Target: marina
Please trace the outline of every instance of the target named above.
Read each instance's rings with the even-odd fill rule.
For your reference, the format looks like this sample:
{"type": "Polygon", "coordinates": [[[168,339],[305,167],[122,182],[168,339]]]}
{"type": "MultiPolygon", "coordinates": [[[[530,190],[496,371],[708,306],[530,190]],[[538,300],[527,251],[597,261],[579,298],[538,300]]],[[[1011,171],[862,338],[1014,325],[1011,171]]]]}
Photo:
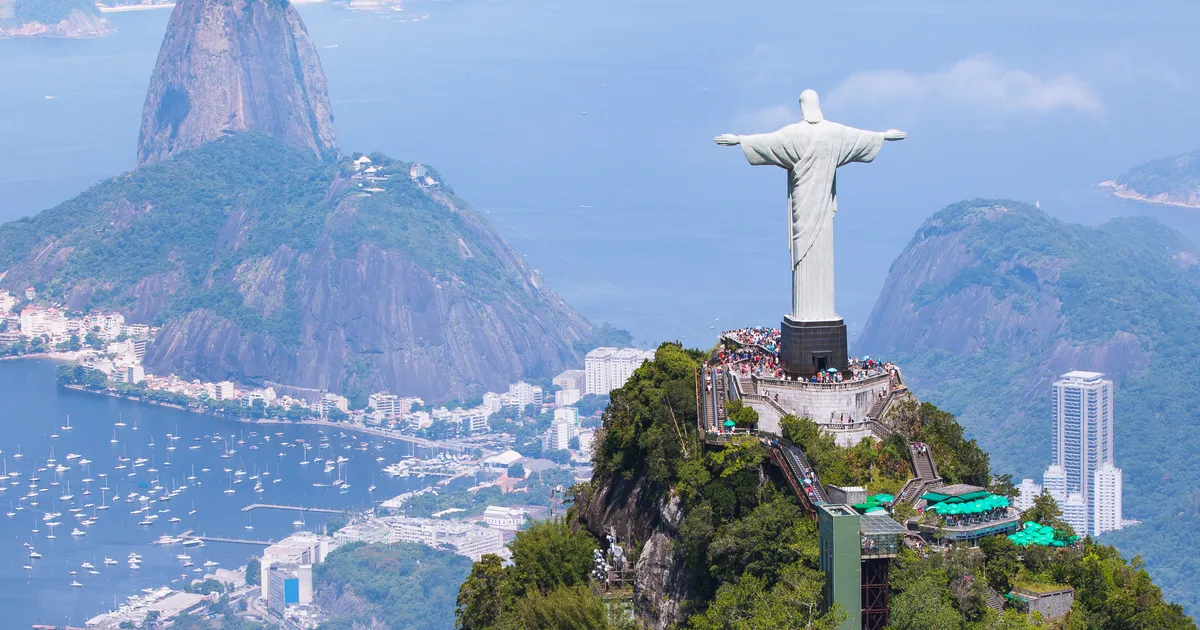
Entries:
{"type": "Polygon", "coordinates": [[[433,486],[445,476],[391,476],[382,471],[385,463],[436,455],[405,442],[382,439],[349,428],[286,424],[250,424],[56,387],[52,361],[0,361],[0,396],[5,396],[7,417],[26,419],[8,425],[0,446],[0,574],[0,608],[16,611],[11,627],[29,627],[34,624],[83,626],[86,620],[114,609],[130,596],[166,588],[176,591],[219,568],[236,569],[262,548],[298,530],[321,530],[330,516],[375,505],[388,498],[433,486]]]}

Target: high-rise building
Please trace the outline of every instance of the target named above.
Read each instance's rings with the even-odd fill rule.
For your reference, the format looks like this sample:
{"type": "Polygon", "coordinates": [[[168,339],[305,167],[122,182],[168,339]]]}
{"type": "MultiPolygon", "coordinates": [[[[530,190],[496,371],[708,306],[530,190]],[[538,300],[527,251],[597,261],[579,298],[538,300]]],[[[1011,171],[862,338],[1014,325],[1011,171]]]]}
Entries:
{"type": "Polygon", "coordinates": [[[654,358],[654,351],[629,348],[620,349],[607,347],[591,350],[585,357],[585,368],[586,394],[607,395],[614,389],[622,387],[636,369],[644,363],[654,358]]]}
{"type": "Polygon", "coordinates": [[[1094,473],[1093,489],[1095,493],[1095,498],[1092,516],[1092,530],[1097,534],[1122,528],[1122,471],[1114,466],[1109,462],[1105,462],[1094,473]]]}
{"type": "Polygon", "coordinates": [[[575,435],[575,427],[570,421],[556,418],[552,423],[545,436],[543,442],[543,448],[546,451],[559,450],[568,450],[571,438],[575,435]]]}
{"type": "Polygon", "coordinates": [[[1052,446],[1052,463],[1043,478],[1044,487],[1055,499],[1064,513],[1064,520],[1072,524],[1078,534],[1095,536],[1120,527],[1121,474],[1114,461],[1114,418],[1113,383],[1100,373],[1072,370],[1054,382],[1055,425],[1052,446]],[[1097,489],[1097,471],[1106,470],[1100,477],[1105,485],[1102,492],[1097,489]],[[1104,515],[1102,519],[1097,519],[1098,514],[1104,515]]]}

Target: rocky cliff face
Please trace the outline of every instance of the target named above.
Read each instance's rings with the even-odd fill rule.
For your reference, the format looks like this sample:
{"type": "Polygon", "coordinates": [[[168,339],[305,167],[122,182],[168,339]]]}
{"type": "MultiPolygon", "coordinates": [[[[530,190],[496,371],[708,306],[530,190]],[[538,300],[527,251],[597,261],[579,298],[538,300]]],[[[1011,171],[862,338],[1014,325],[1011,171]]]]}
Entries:
{"type": "Polygon", "coordinates": [[[87,0],[0,0],[0,39],[41,37],[58,38],[85,38],[105,36],[115,31],[115,27],[104,18],[96,6],[87,0]]]}
{"type": "Polygon", "coordinates": [[[298,12],[287,0],[180,0],[172,13],[149,88],[144,110],[138,149],[138,164],[153,163],[231,132],[253,131],[273,136],[287,144],[322,156],[336,150],[332,111],[321,63],[298,12]]]}
{"type": "Polygon", "coordinates": [[[41,294],[77,309],[116,308],[131,321],[163,325],[144,358],[150,372],[283,385],[287,391],[330,390],[360,397],[382,389],[439,400],[497,390],[524,376],[547,376],[582,361],[575,347],[589,337],[592,327],[547,287],[482,219],[444,185],[410,177],[414,166],[376,155],[370,174],[346,161],[334,166],[259,134],[236,134],[101,184],[77,198],[37,216],[0,226],[0,287],[15,289],[34,284],[41,294]]]}
{"type": "Polygon", "coordinates": [[[617,540],[628,549],[642,545],[635,567],[634,605],[637,621],[656,630],[664,630],[674,627],[683,620],[684,604],[696,595],[690,592],[690,581],[681,555],[676,549],[683,512],[681,502],[677,497],[656,487],[644,476],[628,482],[619,476],[608,476],[595,482],[585,505],[576,505],[576,521],[600,541],[612,531],[616,532],[617,540]]]}

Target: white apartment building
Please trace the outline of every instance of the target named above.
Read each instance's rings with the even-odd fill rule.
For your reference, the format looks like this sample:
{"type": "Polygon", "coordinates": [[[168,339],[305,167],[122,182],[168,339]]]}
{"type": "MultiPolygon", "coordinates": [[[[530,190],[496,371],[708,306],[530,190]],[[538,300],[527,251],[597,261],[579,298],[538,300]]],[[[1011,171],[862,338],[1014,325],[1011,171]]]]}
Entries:
{"type": "Polygon", "coordinates": [[[574,437],[576,428],[571,422],[557,419],[552,423],[543,440],[543,450],[547,451],[556,450],[568,450],[571,438],[574,437]]]}
{"type": "Polygon", "coordinates": [[[517,531],[525,522],[527,517],[525,511],[518,508],[512,508],[496,506],[487,506],[484,512],[483,517],[484,522],[491,528],[507,531],[517,531]]]}
{"type": "Polygon", "coordinates": [[[634,371],[644,363],[654,358],[654,351],[629,348],[620,349],[608,347],[603,347],[590,351],[585,358],[585,394],[605,395],[624,385],[634,371]]]}
{"type": "Polygon", "coordinates": [[[406,542],[435,547],[446,545],[453,547],[456,553],[477,561],[484,555],[489,553],[498,554],[504,549],[504,536],[502,530],[486,528],[459,521],[401,517],[388,517],[383,520],[392,528],[387,542],[406,542]]]}
{"type": "Polygon", "coordinates": [[[503,408],[502,395],[494,392],[486,392],[482,398],[482,406],[488,410],[489,414],[498,413],[503,408]]]}
{"type": "Polygon", "coordinates": [[[1095,514],[1121,514],[1120,507],[1109,503],[1120,496],[1121,475],[1114,465],[1114,416],[1113,383],[1098,372],[1072,371],[1061,376],[1054,384],[1055,425],[1052,446],[1052,462],[1043,479],[1044,485],[1064,512],[1064,519],[1071,523],[1078,534],[1096,536],[1106,531],[1120,528],[1120,517],[1114,523],[1108,516],[1102,529],[1094,519],[1095,514]],[[1095,488],[1096,472],[1106,464],[1115,468],[1116,473],[1108,472],[1104,481],[1112,486],[1103,496],[1099,496],[1095,488]],[[1068,503],[1075,522],[1065,517],[1069,509],[1064,503],[1068,503]],[[1073,495],[1078,495],[1081,505],[1074,505],[1073,495]]]}
{"type": "Polygon", "coordinates": [[[533,405],[541,405],[543,401],[543,392],[541,388],[522,381],[509,386],[508,395],[513,406],[522,407],[533,405]]]}
{"type": "Polygon", "coordinates": [[[1032,508],[1034,504],[1034,499],[1042,493],[1042,486],[1038,484],[1032,479],[1026,478],[1021,481],[1017,488],[1019,493],[1015,501],[1015,507],[1022,512],[1032,508]]]}
{"type": "Polygon", "coordinates": [[[560,407],[574,405],[582,398],[582,391],[579,389],[570,388],[572,389],[561,389],[555,392],[555,405],[560,407]]]}
{"type": "Polygon", "coordinates": [[[578,410],[571,407],[564,408],[557,408],[554,412],[554,422],[563,421],[568,423],[573,426],[578,427],[580,423],[578,410]]]}
{"type": "MultiPolygon", "coordinates": [[[[323,536],[310,532],[297,532],[279,542],[269,546],[265,549],[260,560],[260,596],[268,600],[270,584],[270,570],[273,565],[308,565],[319,564],[334,546],[334,540],[327,536],[323,536]]],[[[311,582],[309,588],[309,597],[311,602],[311,582]]]]}
{"type": "Polygon", "coordinates": [[[1095,501],[1093,502],[1092,527],[1097,534],[1122,528],[1122,470],[1105,461],[1094,473],[1093,488],[1095,495],[1095,501]]]}
{"type": "Polygon", "coordinates": [[[224,381],[215,384],[214,389],[214,396],[218,401],[231,400],[236,398],[237,394],[235,384],[230,381],[224,381]]]}
{"type": "Polygon", "coordinates": [[[408,410],[401,411],[401,404],[399,396],[385,392],[377,392],[368,396],[368,407],[372,410],[386,417],[395,417],[408,412],[408,410]]]}
{"type": "Polygon", "coordinates": [[[586,387],[586,371],[574,369],[572,370],[566,370],[558,375],[552,380],[552,384],[562,389],[573,389],[583,391],[586,387]]]}

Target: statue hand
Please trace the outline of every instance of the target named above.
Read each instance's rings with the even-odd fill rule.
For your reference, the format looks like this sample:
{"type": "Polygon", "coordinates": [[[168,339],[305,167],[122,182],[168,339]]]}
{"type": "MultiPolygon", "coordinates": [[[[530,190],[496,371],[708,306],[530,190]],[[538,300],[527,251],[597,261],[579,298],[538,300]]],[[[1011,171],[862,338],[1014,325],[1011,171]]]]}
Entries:
{"type": "Polygon", "coordinates": [[[716,144],[723,146],[734,146],[740,144],[740,139],[737,135],[731,134],[724,134],[717,136],[713,139],[716,144]]]}
{"type": "Polygon", "coordinates": [[[890,129],[884,132],[884,139],[888,141],[896,141],[905,139],[907,137],[907,133],[903,131],[896,129],[890,129]]]}

